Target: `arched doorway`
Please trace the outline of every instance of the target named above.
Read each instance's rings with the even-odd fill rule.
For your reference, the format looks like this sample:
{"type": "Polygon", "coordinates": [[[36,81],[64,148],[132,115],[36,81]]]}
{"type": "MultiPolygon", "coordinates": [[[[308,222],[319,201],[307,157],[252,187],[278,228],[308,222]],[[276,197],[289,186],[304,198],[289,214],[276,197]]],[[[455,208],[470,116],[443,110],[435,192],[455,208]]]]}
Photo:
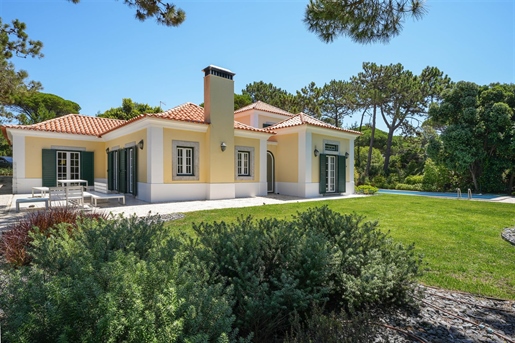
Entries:
{"type": "Polygon", "coordinates": [[[270,193],[274,193],[275,189],[275,160],[273,154],[269,151],[267,151],[267,192],[270,193]]]}

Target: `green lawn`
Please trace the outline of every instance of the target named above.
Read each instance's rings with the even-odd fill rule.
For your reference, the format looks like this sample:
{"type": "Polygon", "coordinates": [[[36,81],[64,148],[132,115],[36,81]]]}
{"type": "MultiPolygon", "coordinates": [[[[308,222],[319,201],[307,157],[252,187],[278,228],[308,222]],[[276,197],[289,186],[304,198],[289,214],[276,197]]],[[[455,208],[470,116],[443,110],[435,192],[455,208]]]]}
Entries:
{"type": "Polygon", "coordinates": [[[267,205],[246,208],[203,211],[186,213],[186,218],[168,223],[171,228],[191,232],[191,223],[222,221],[230,222],[241,216],[289,218],[297,212],[312,207],[327,205],[333,210],[343,213],[354,212],[366,216],[368,220],[378,221],[382,230],[389,231],[393,238],[406,244],[415,243],[417,251],[423,254],[428,270],[420,280],[424,284],[501,298],[515,299],[515,248],[500,237],[504,227],[515,227],[515,205],[511,204],[397,195],[382,195],[367,197],[322,201],[293,203],[281,205],[267,205]]]}

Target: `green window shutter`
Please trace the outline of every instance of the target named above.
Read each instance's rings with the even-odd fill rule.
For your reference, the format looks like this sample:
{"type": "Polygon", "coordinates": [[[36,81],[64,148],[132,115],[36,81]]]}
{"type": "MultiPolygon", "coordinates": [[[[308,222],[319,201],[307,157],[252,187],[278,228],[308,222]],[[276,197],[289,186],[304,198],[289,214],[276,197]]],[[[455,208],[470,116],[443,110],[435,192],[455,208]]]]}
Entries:
{"type": "Polygon", "coordinates": [[[127,168],[126,163],[127,149],[120,149],[119,152],[119,183],[118,191],[122,193],[126,193],[127,189],[127,168]]]}
{"type": "Polygon", "coordinates": [[[135,196],[137,195],[138,183],[137,170],[138,172],[138,159],[137,161],[138,155],[138,149],[136,146],[131,149],[133,153],[133,176],[132,174],[133,180],[133,193],[131,193],[135,196]]]}
{"type": "Polygon", "coordinates": [[[344,193],[346,190],[346,157],[344,156],[338,156],[338,190],[336,190],[340,193],[344,193]]]}
{"type": "Polygon", "coordinates": [[[81,179],[86,180],[88,181],[88,185],[94,185],[94,153],[89,151],[82,151],[80,157],[81,158],[80,165],[80,175],[81,179]]]}
{"type": "Polygon", "coordinates": [[[56,185],[57,177],[56,150],[48,149],[42,149],[42,187],[55,187],[56,185]]]}
{"type": "Polygon", "coordinates": [[[112,190],[114,189],[113,180],[114,176],[113,171],[113,156],[114,152],[113,151],[109,151],[107,155],[108,159],[107,168],[108,190],[112,190]]]}
{"type": "Polygon", "coordinates": [[[319,187],[319,193],[321,194],[325,194],[326,192],[326,155],[324,154],[320,154],[319,157],[320,168],[319,187]]]}

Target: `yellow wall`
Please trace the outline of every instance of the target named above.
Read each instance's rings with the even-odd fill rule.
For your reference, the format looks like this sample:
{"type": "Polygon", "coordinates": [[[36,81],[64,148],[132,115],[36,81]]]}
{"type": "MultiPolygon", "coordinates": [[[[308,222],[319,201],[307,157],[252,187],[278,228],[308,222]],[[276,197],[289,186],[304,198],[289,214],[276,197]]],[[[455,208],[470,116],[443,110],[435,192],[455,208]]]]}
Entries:
{"type": "MultiPolygon", "coordinates": [[[[146,141],[147,135],[146,129],[142,129],[144,130],[137,131],[106,142],[104,150],[109,148],[110,150],[114,147],[118,146],[120,149],[125,148],[125,145],[129,143],[137,143],[141,140],[146,141]]],[[[146,183],[147,181],[147,151],[145,148],[142,150],[138,149],[138,172],[137,170],[138,181],[146,183]]],[[[103,156],[104,160],[104,165],[107,165],[107,154],[104,152],[103,156]]],[[[107,178],[107,166],[104,169],[104,178],[107,178]]]]}
{"type": "Polygon", "coordinates": [[[52,146],[58,146],[74,148],[84,148],[88,151],[94,151],[94,178],[106,178],[106,159],[105,146],[104,142],[83,141],[62,139],[31,137],[25,137],[25,163],[26,167],[25,174],[25,178],[42,178],[42,149],[51,149],[52,146]]]}
{"type": "MultiPolygon", "coordinates": [[[[254,169],[253,174],[254,176],[252,180],[236,180],[236,175],[233,169],[233,174],[235,178],[235,182],[240,183],[251,182],[255,182],[260,180],[260,140],[258,139],[245,138],[239,137],[235,137],[235,146],[239,146],[252,147],[254,148],[254,169]]],[[[237,164],[237,162],[235,159],[234,163],[237,164]]]]}
{"type": "Polygon", "coordinates": [[[298,134],[294,133],[294,134],[283,135],[275,137],[278,144],[276,147],[276,152],[274,154],[276,165],[276,182],[298,182],[298,134]]]}
{"type": "MultiPolygon", "coordinates": [[[[340,138],[340,139],[334,137],[322,136],[324,135],[312,134],[312,151],[314,151],[315,147],[319,150],[320,154],[324,152],[324,140],[335,142],[339,142],[340,146],[338,153],[333,153],[343,156],[347,152],[349,152],[349,140],[340,138]]],[[[319,157],[315,157],[317,158],[313,158],[312,171],[312,182],[318,183],[320,181],[319,178],[320,171],[319,170],[319,157]]],[[[346,180],[353,180],[354,176],[349,175],[349,168],[347,168],[346,180]]]]}
{"type": "Polygon", "coordinates": [[[226,171],[234,169],[234,81],[225,78],[213,75],[209,75],[204,77],[205,109],[206,118],[210,123],[207,135],[208,162],[206,167],[208,168],[208,177],[207,182],[214,183],[230,183],[234,182],[234,173],[226,171]],[[227,146],[226,151],[222,152],[220,146],[223,141],[227,146]]]}
{"type": "Polygon", "coordinates": [[[206,182],[209,169],[207,168],[208,160],[208,151],[206,141],[206,133],[195,132],[173,129],[163,129],[163,142],[164,146],[163,149],[164,179],[164,183],[191,183],[206,182]],[[173,175],[173,157],[172,142],[174,140],[193,142],[199,142],[199,180],[195,180],[189,181],[185,180],[177,181],[173,181],[172,177],[173,175]]]}

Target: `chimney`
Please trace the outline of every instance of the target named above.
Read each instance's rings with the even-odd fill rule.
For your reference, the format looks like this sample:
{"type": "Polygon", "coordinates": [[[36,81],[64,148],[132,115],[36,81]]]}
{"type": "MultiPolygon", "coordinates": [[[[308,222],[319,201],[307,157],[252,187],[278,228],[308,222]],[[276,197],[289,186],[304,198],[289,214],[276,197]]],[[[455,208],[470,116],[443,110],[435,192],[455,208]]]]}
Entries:
{"type": "Polygon", "coordinates": [[[212,65],[211,65],[202,70],[205,74],[204,81],[204,111],[205,121],[211,123],[217,120],[216,118],[230,115],[232,124],[234,113],[234,83],[233,79],[234,73],[227,69],[212,65]]]}
{"type": "Polygon", "coordinates": [[[235,74],[229,70],[211,65],[202,70],[205,74],[204,79],[204,113],[205,121],[210,124],[207,133],[207,147],[208,151],[207,164],[208,199],[235,198],[234,170],[234,150],[235,146],[234,141],[234,84],[233,77],[235,74]]]}

